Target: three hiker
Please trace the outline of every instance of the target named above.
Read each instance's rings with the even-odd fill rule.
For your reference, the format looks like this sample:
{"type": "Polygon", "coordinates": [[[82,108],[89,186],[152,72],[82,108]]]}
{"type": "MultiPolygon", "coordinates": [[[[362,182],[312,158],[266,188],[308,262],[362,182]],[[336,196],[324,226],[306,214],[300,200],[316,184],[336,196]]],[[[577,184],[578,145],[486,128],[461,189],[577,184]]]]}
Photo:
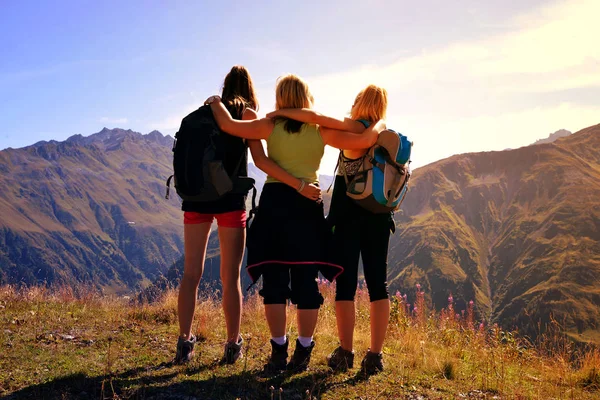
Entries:
{"type": "MultiPolygon", "coordinates": [[[[390,212],[373,213],[356,204],[346,194],[348,184],[354,186],[362,171],[366,152],[375,145],[384,126],[387,104],[387,91],[371,84],[356,96],[350,117],[342,120],[324,116],[312,110],[313,97],[306,82],[294,75],[279,77],[276,88],[276,111],[256,120],[257,100],[246,68],[234,66],[225,81],[221,97],[213,96],[207,100],[216,123],[227,139],[223,166],[230,177],[247,175],[246,143],[250,149],[257,166],[268,174],[256,215],[248,231],[248,271],[254,283],[262,276],[263,282],[260,292],[265,305],[265,314],[271,334],[272,353],[264,369],[268,372],[291,371],[298,372],[306,369],[315,344],[313,337],[319,310],[323,300],[317,285],[319,271],[329,281],[336,279],[336,312],[340,345],[327,359],[333,370],[345,370],[353,367],[354,298],[358,276],[358,262],[361,254],[371,303],[371,346],[360,366],[365,373],[373,374],[383,370],[382,349],[388,323],[390,306],[387,288],[387,256],[389,236],[395,225],[390,212]],[[325,219],[317,174],[326,144],[342,150],[329,216],[325,219]],[[287,312],[288,300],[297,306],[298,336],[293,354],[288,361],[287,312]],[[261,138],[267,141],[268,157],[264,153],[261,138]]],[[[241,309],[240,269],[245,239],[245,195],[231,191],[215,201],[207,203],[184,201],[185,266],[179,297],[180,334],[175,362],[186,362],[191,358],[195,341],[191,328],[198,283],[201,277],[212,217],[217,219],[221,249],[221,273],[223,288],[223,302],[228,338],[222,362],[233,363],[240,357],[243,342],[239,332],[241,309]]],[[[398,204],[384,198],[390,210],[398,204]]],[[[389,155],[379,166],[394,162],[389,155]]]]}

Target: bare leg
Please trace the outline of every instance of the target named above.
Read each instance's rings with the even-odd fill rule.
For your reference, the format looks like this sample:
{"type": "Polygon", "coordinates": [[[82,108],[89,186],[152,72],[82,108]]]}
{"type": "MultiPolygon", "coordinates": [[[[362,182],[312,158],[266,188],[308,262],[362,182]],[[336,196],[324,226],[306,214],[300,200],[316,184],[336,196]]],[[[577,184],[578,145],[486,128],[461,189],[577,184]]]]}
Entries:
{"type": "Polygon", "coordinates": [[[242,294],[240,280],[240,270],[243,257],[245,238],[245,228],[236,228],[218,227],[221,255],[220,273],[223,291],[222,302],[227,331],[227,340],[233,342],[237,342],[240,331],[242,303],[242,294]]]}
{"type": "Polygon", "coordinates": [[[198,287],[203,271],[207,245],[211,224],[209,223],[204,223],[200,224],[184,224],[184,272],[179,289],[178,300],[178,311],[180,332],[180,336],[187,340],[191,336],[192,324],[198,292],[198,287]]]}
{"type": "Polygon", "coordinates": [[[390,302],[388,298],[379,300],[370,303],[370,313],[371,343],[370,351],[374,353],[379,353],[382,351],[390,316],[390,302]]]}
{"type": "Polygon", "coordinates": [[[306,337],[312,337],[314,333],[316,327],[318,316],[318,309],[301,309],[297,311],[297,318],[298,330],[299,336],[306,337]]]}
{"type": "Polygon", "coordinates": [[[286,335],[287,315],[287,308],[286,304],[269,304],[265,306],[265,313],[267,321],[270,331],[272,337],[281,337],[286,335]]]}
{"type": "Polygon", "coordinates": [[[355,322],[355,301],[336,301],[336,317],[338,333],[340,340],[341,346],[344,350],[351,351],[353,350],[353,337],[355,322]]]}

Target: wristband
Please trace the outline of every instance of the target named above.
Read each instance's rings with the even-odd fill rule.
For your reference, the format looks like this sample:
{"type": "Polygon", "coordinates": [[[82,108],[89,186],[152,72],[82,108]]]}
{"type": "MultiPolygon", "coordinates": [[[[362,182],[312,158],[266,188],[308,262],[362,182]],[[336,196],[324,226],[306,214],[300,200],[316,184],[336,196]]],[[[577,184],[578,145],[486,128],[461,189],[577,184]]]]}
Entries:
{"type": "Polygon", "coordinates": [[[297,192],[302,192],[302,191],[305,187],[306,184],[302,179],[301,182],[298,188],[297,187],[297,192]]]}

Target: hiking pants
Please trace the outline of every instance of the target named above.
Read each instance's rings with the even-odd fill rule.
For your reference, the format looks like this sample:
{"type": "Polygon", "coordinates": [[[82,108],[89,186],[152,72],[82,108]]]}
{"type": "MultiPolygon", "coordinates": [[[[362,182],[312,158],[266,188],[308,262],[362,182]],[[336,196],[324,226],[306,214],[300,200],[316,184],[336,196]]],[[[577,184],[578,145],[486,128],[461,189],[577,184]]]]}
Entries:
{"type": "Polygon", "coordinates": [[[317,283],[318,271],[318,267],[311,265],[300,265],[296,266],[278,265],[273,265],[262,273],[263,280],[263,287],[259,293],[264,299],[264,305],[275,304],[287,304],[287,300],[290,299],[292,304],[296,304],[298,309],[319,309],[323,302],[323,298],[319,291],[317,283]]]}
{"type": "Polygon", "coordinates": [[[345,270],[336,278],[336,301],[352,301],[355,297],[358,281],[358,273],[359,261],[362,256],[364,275],[370,300],[372,302],[388,298],[387,275],[387,260],[390,232],[395,227],[391,214],[373,214],[363,209],[346,196],[346,187],[344,178],[339,176],[336,178],[330,213],[328,219],[334,227],[331,249],[331,261],[342,266],[345,270]]]}

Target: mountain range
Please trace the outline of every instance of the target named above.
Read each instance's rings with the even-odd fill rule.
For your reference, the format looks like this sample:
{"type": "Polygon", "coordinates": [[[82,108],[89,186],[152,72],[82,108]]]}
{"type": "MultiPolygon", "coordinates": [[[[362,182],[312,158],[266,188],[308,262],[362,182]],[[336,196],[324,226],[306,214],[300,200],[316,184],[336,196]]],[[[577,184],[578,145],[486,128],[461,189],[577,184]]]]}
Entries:
{"type": "Polygon", "coordinates": [[[389,286],[410,293],[419,282],[437,309],[447,306],[449,294],[458,300],[457,309],[465,309],[467,301],[473,300],[480,315],[509,328],[518,327],[524,333],[535,337],[552,318],[578,340],[599,340],[600,319],[600,124],[552,142],[506,151],[463,154],[433,163],[417,170],[408,196],[396,218],[399,233],[392,237],[389,261],[389,286]]]}
{"type": "MultiPolygon", "coordinates": [[[[570,135],[555,133],[550,141],[512,150],[462,154],[415,169],[406,200],[395,216],[397,230],[390,243],[388,280],[392,294],[397,290],[414,299],[417,282],[426,291],[427,300],[437,309],[447,306],[450,294],[458,311],[466,308],[467,302],[473,299],[479,318],[534,336],[554,317],[572,337],[580,341],[600,341],[600,124],[570,135]]],[[[87,138],[77,134],[63,142],[40,142],[22,149],[8,149],[0,152],[0,283],[51,284],[89,282],[109,292],[124,293],[148,287],[158,290],[168,282],[176,283],[182,269],[182,228],[179,198],[164,199],[165,178],[172,173],[171,138],[155,131],[146,135],[119,129],[105,129],[87,138]]],[[[218,240],[215,234],[210,237],[204,282],[218,290],[218,240]]],[[[263,173],[251,164],[248,171],[260,187],[265,178],[263,173]]],[[[332,177],[321,177],[322,187],[326,189],[332,177]]],[[[325,193],[326,207],[330,197],[325,193]]]]}
{"type": "Polygon", "coordinates": [[[170,149],[173,139],[156,131],[143,135],[129,130],[105,129],[88,137],[75,135],[62,142],[40,142],[21,149],[5,149],[0,154],[0,283],[47,284],[69,284],[75,282],[88,282],[112,292],[122,292],[147,285],[162,273],[180,257],[183,250],[180,205],[179,199],[164,200],[165,178],[172,170],[172,158],[170,149]]]}

